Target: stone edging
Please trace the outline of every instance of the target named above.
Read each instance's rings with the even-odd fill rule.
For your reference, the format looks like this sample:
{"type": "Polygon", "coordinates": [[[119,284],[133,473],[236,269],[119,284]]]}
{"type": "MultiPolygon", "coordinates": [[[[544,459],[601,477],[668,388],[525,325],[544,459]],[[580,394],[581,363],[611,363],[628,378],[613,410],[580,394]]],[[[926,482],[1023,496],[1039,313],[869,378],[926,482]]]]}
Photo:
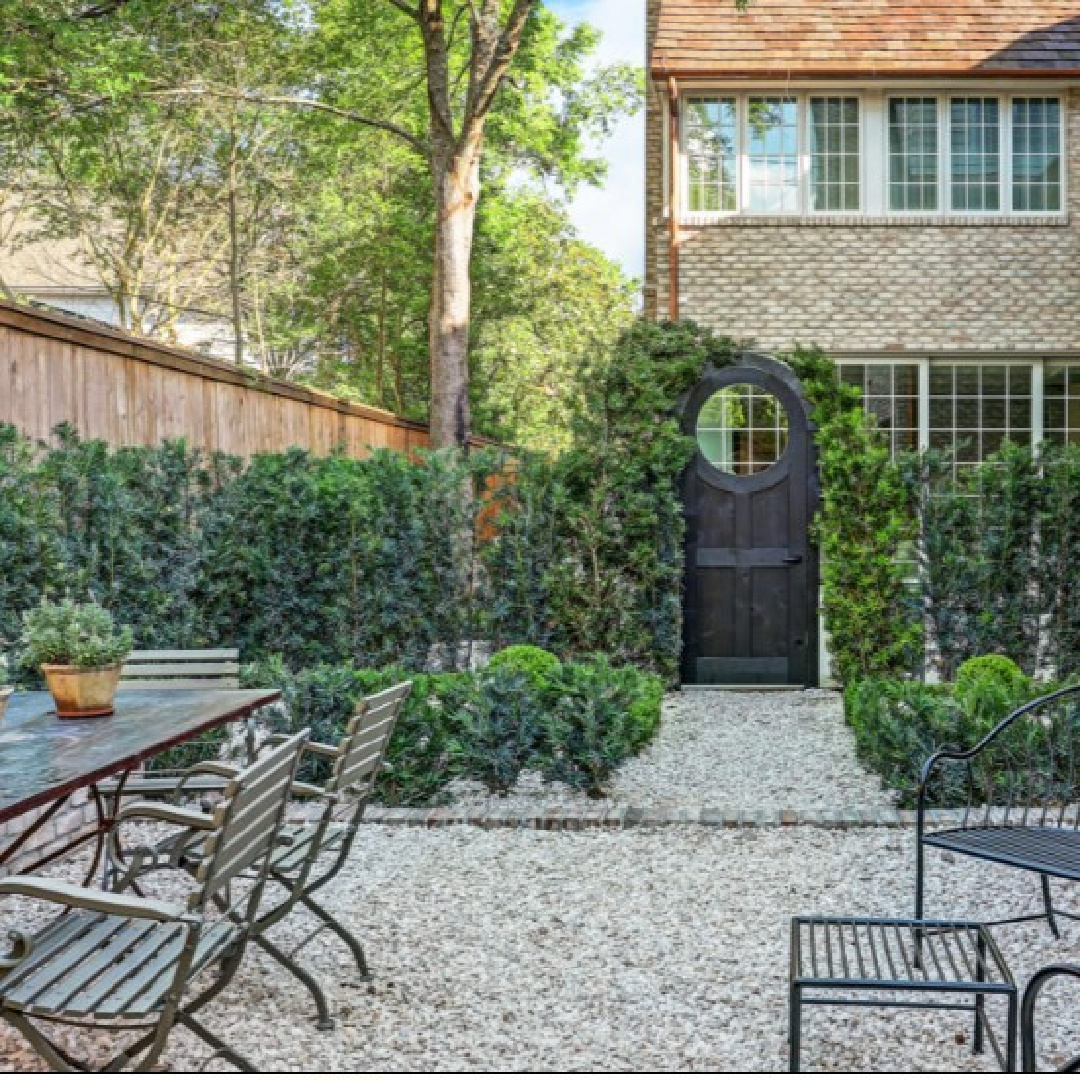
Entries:
{"type": "MultiPolygon", "coordinates": [[[[842,829],[869,827],[914,828],[916,817],[914,810],[882,809],[863,810],[852,808],[833,811],[776,811],[724,810],[707,808],[618,806],[608,809],[586,811],[549,807],[526,810],[495,811],[452,807],[410,809],[406,808],[369,808],[364,819],[366,825],[425,828],[468,826],[486,829],[515,829],[549,831],[619,830],[633,828],[700,826],[720,828],[776,828],[801,826],[842,829]]],[[[959,814],[948,811],[927,811],[927,824],[940,826],[959,823],[959,814]]]]}

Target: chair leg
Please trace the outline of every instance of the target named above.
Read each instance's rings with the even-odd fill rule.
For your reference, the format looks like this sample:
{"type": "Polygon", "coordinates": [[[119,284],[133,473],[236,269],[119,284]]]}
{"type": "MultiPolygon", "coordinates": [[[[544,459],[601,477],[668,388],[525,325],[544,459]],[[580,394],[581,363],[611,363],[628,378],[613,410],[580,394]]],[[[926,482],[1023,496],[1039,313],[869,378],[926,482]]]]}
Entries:
{"type": "Polygon", "coordinates": [[[22,1034],[34,1051],[46,1061],[52,1071],[64,1073],[92,1071],[89,1067],[70,1056],[49,1039],[19,1013],[5,1013],[3,1018],[22,1034]]]}
{"type": "Polygon", "coordinates": [[[256,944],[306,986],[314,999],[318,1014],[317,1023],[318,1030],[333,1030],[334,1021],[330,1014],[329,1005],[324,990],[316,979],[291,957],[281,951],[262,934],[251,939],[256,944]]]}
{"type": "Polygon", "coordinates": [[[1041,875],[1042,891],[1046,916],[1051,930],[1055,938],[1060,939],[1061,934],[1053,907],[1050,880],[1048,875],[1041,875]]]}
{"type": "Polygon", "coordinates": [[[789,1072],[794,1073],[800,1072],[801,1064],[801,1035],[802,1011],[801,988],[797,985],[792,985],[789,994],[789,1072]]]}
{"type": "Polygon", "coordinates": [[[259,1071],[251,1061],[234,1049],[230,1047],[198,1021],[191,1016],[180,1012],[177,1016],[177,1021],[188,1028],[215,1051],[215,1057],[219,1057],[229,1061],[242,1072],[255,1073],[259,1071]]]}
{"type": "Polygon", "coordinates": [[[337,919],[308,895],[303,895],[300,901],[330,929],[335,932],[351,951],[359,970],[361,979],[365,981],[372,981],[373,977],[369,968],[362,945],[337,919]]]}

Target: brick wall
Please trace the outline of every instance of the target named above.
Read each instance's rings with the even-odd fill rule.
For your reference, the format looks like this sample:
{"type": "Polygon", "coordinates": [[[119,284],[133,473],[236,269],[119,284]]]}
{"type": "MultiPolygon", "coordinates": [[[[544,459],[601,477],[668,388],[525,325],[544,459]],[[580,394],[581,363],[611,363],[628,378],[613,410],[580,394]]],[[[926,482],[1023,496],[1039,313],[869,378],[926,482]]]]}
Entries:
{"type": "MultiPolygon", "coordinates": [[[[33,835],[12,859],[0,865],[0,876],[11,873],[16,873],[33,864],[37,860],[52,855],[96,820],[97,815],[87,793],[81,791],[74,794],[65,806],[38,830],[33,835]]],[[[46,812],[47,808],[40,808],[0,825],[0,853],[12,844],[22,832],[30,827],[46,812]]],[[[79,852],[85,852],[93,849],[84,847],[79,852]]]]}
{"type": "MultiPolygon", "coordinates": [[[[666,278],[668,261],[667,226],[663,218],[664,202],[664,165],[663,110],[665,104],[664,87],[650,79],[646,88],[646,256],[644,306],[647,317],[656,318],[662,314],[658,307],[658,279],[661,274],[666,278]]],[[[658,24],[660,0],[647,0],[647,60],[651,59],[654,40],[658,24]]]]}
{"type": "MultiPolygon", "coordinates": [[[[1067,95],[1068,218],[998,221],[951,216],[931,224],[887,217],[854,220],[735,218],[701,227],[683,227],[680,249],[680,314],[768,351],[786,349],[798,341],[840,351],[1033,350],[1068,351],[1080,345],[1080,90],[1067,95]]],[[[649,97],[649,214],[648,311],[665,318],[668,310],[667,261],[669,238],[664,216],[662,87],[653,86],[649,97]]]]}

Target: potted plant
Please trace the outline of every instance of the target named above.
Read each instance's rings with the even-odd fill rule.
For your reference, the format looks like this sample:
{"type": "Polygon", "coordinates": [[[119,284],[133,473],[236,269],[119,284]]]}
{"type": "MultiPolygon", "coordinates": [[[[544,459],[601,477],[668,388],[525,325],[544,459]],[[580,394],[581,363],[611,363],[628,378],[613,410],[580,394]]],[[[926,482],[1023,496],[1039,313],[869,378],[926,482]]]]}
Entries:
{"type": "Polygon", "coordinates": [[[26,661],[40,668],[55,702],[57,714],[65,718],[99,717],[112,715],[114,699],[123,661],[131,649],[132,635],[129,628],[117,628],[110,613],[94,603],[78,604],[69,598],[58,603],[44,602],[24,615],[23,643],[26,661]]]}
{"type": "Polygon", "coordinates": [[[14,688],[8,683],[9,675],[9,668],[6,658],[0,654],[0,721],[3,721],[7,706],[10,699],[14,692],[14,688]]]}

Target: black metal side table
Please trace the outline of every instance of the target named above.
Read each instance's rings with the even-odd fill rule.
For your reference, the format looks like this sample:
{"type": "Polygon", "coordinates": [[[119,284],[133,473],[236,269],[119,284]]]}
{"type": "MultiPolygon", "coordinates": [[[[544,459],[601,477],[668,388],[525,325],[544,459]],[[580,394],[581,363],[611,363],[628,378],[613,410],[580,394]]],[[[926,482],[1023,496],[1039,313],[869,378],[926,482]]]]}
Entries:
{"type": "Polygon", "coordinates": [[[981,1054],[988,1040],[1002,1069],[1015,1072],[1018,1016],[1018,991],[1011,972],[989,930],[980,923],[821,917],[793,918],[791,933],[790,1032],[790,1071],[800,1071],[802,1011],[806,1006],[901,1008],[973,1012],[974,1016],[974,1051],[981,1054]],[[985,999],[995,996],[1006,998],[1008,1014],[1006,1042],[1003,1047],[988,1022],[985,999]],[[958,1000],[940,1000],[953,994],[958,1000]]]}

